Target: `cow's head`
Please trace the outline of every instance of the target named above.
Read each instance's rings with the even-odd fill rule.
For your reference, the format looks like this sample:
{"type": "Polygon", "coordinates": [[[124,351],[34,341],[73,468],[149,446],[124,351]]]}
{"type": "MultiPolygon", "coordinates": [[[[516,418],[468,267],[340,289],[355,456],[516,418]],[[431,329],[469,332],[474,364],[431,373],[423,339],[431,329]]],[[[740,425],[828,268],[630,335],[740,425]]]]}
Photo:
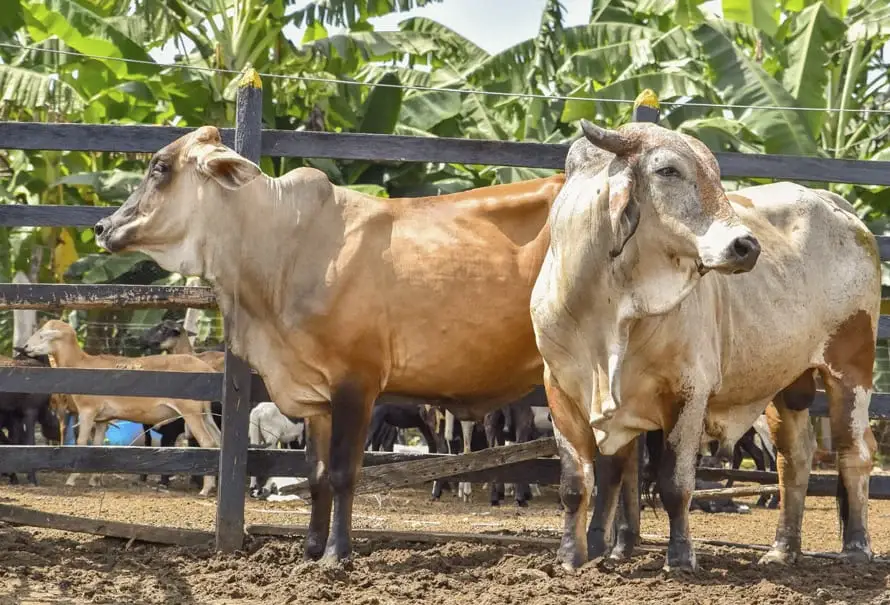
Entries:
{"type": "Polygon", "coordinates": [[[182,322],[166,319],[143,333],[140,339],[141,346],[146,349],[152,352],[158,351],[170,351],[174,349],[177,343],[187,332],[182,322]]]}
{"type": "MultiPolygon", "coordinates": [[[[616,130],[607,130],[582,119],[584,137],[597,148],[614,154],[600,196],[606,196],[613,237],[610,254],[617,258],[643,223],[646,242],[654,244],[674,258],[694,262],[700,275],[712,270],[724,273],[740,273],[752,270],[760,253],[760,246],[747,227],[743,225],[731,207],[721,183],[719,167],[715,157],[705,145],[695,138],[649,123],[630,123],[616,130]]],[[[567,174],[578,157],[590,157],[589,151],[573,150],[567,163],[567,174]]]]}
{"type": "Polygon", "coordinates": [[[23,354],[30,357],[36,357],[52,355],[57,355],[60,349],[68,349],[79,346],[77,342],[75,330],[68,324],[59,320],[49,320],[29,338],[21,349],[23,354]]]}
{"type": "Polygon", "coordinates": [[[193,275],[201,273],[201,246],[195,239],[199,226],[219,219],[227,193],[245,187],[261,174],[260,168],[222,143],[218,129],[212,126],[205,126],[181,137],[154,154],[142,182],[123,205],[110,216],[98,222],[95,227],[97,243],[110,252],[141,251],[150,255],[165,269],[193,275]]]}

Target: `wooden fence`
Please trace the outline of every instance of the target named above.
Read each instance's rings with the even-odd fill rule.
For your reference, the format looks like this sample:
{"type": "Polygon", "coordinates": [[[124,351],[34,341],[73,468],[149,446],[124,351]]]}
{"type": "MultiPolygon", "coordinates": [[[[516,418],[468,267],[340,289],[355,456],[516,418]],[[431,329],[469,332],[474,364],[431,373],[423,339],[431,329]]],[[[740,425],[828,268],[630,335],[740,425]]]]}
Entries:
{"type": "MultiPolygon", "coordinates": [[[[269,398],[262,380],[227,349],[225,371],[221,374],[127,370],[92,370],[49,368],[0,368],[0,391],[179,397],[223,401],[223,436],[220,449],[170,448],[7,446],[0,453],[0,473],[41,470],[167,474],[182,473],[219,473],[217,506],[216,545],[223,552],[241,547],[244,531],[244,489],[247,474],[298,476],[308,472],[302,451],[248,449],[247,433],[249,401],[269,398]]],[[[395,162],[439,162],[563,169],[568,145],[343,133],[296,132],[261,129],[262,87],[256,73],[246,73],[239,84],[235,129],[221,129],[223,141],[254,162],[262,156],[326,158],[395,162]]],[[[0,309],[67,309],[177,307],[210,308],[216,305],[211,288],[109,285],[1,284],[0,309]]],[[[0,146],[7,149],[153,153],[192,129],[171,127],[26,123],[0,122],[0,146]]],[[[461,463],[444,455],[365,454],[365,466],[425,463],[417,481],[440,476],[473,481],[529,481],[552,485],[559,482],[559,460],[540,457],[554,453],[552,441],[497,448],[501,453],[474,452],[461,463]],[[437,470],[431,470],[427,459],[438,459],[437,470]]],[[[787,156],[716,153],[724,178],[756,177],[805,181],[890,185],[890,162],[837,160],[787,156]]],[[[115,207],[1,205],[0,226],[91,226],[114,211],[115,207]]],[[[768,484],[777,482],[776,473],[699,469],[699,476],[711,479],[731,477],[768,484]]],[[[809,494],[832,495],[837,477],[833,474],[813,474],[809,494]]],[[[876,393],[872,400],[871,417],[890,420],[890,393],[876,393]]],[[[635,104],[634,120],[658,121],[657,104],[646,103],[645,92],[635,104]]],[[[890,498],[890,477],[872,477],[871,497],[890,498]]],[[[890,259],[890,237],[878,237],[882,261],[890,259]]],[[[811,413],[817,416],[828,414],[825,399],[821,393],[811,413]]],[[[890,317],[881,316],[879,338],[890,337],[890,317]]],[[[372,473],[375,487],[382,484],[387,472],[372,473]]],[[[399,474],[403,483],[412,479],[399,474]]]]}

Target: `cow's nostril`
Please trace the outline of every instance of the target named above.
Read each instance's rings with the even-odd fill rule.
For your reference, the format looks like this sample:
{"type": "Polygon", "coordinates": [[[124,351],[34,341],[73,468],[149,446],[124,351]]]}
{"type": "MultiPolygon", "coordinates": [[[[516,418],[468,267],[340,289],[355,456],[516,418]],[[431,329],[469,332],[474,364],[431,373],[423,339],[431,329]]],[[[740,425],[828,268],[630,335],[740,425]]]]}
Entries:
{"type": "Polygon", "coordinates": [[[752,236],[745,236],[736,239],[733,243],[733,251],[738,258],[742,260],[745,260],[752,256],[755,256],[759,254],[760,250],[759,242],[752,236]]]}
{"type": "Polygon", "coordinates": [[[94,228],[94,233],[96,237],[100,236],[104,233],[106,229],[104,223],[104,221],[101,221],[96,224],[94,228]]]}

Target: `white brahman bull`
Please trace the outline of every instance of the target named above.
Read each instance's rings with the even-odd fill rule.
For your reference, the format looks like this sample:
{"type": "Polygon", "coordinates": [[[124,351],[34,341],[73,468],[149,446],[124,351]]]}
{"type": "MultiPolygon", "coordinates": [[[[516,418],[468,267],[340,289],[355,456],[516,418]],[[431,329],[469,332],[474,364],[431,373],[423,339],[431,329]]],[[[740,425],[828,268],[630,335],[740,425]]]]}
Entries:
{"type": "MultiPolygon", "coordinates": [[[[761,563],[791,563],[801,554],[801,525],[813,447],[808,408],[815,395],[815,371],[819,372],[827,388],[833,437],[838,443],[838,500],[845,558],[857,561],[872,560],[867,521],[869,478],[875,444],[868,421],[880,297],[880,266],[876,239],[843,199],[831,193],[782,182],[725,194],[715,156],[697,139],[652,124],[632,123],[612,132],[583,120],[583,136],[571,146],[566,163],[566,182],[550,211],[551,241],[530,302],[537,342],[545,362],[545,382],[562,462],[561,494],[565,507],[565,529],[558,557],[571,568],[607,550],[623,474],[637,464],[633,438],[645,431],[663,429],[666,436],[658,483],[671,528],[665,568],[696,568],[687,515],[694,484],[696,454],[703,439],[717,439],[728,449],[765,409],[778,454],[781,507],[775,542],[761,563]],[[595,459],[604,484],[587,534],[584,529],[595,459]]],[[[625,524],[613,556],[629,556],[637,537],[633,522],[625,524]]]]}

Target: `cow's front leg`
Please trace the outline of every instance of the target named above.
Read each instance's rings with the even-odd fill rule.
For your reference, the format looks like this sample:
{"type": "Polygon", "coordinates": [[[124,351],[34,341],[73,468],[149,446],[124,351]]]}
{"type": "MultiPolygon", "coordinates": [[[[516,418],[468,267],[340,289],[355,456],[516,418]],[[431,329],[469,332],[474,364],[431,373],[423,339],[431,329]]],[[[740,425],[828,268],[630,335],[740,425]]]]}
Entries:
{"type": "Polygon", "coordinates": [[[304,559],[315,560],[322,556],[329,536],[331,512],[333,497],[330,480],[329,465],[331,438],[331,414],[306,417],[306,456],[309,468],[308,478],[311,497],[311,510],[309,526],[304,548],[304,559]]]}
{"type": "Polygon", "coordinates": [[[670,533],[664,570],[695,570],[696,560],[689,529],[689,511],[695,480],[695,466],[702,433],[707,398],[696,393],[688,399],[682,407],[675,425],[667,433],[658,476],[659,489],[663,505],[669,517],[670,533]]]}
{"type": "Polygon", "coordinates": [[[625,461],[616,528],[616,541],[610,557],[614,559],[625,559],[630,558],[635,547],[639,543],[640,533],[640,513],[641,507],[639,473],[640,450],[642,445],[642,437],[637,437],[631,444],[632,448],[625,461]]]}
{"type": "Polygon", "coordinates": [[[364,452],[363,447],[370,420],[370,414],[377,392],[373,392],[356,382],[345,382],[337,387],[332,398],[332,427],[330,449],[330,481],[334,495],[332,524],[322,562],[331,566],[351,555],[351,526],[355,487],[362,462],[364,452]]]}
{"type": "Polygon", "coordinates": [[[553,420],[554,434],[559,453],[561,465],[560,495],[564,510],[564,531],[557,556],[563,567],[570,569],[579,567],[587,561],[588,555],[586,526],[587,514],[593,483],[593,466],[596,447],[594,435],[588,420],[578,404],[572,401],[546,369],[544,379],[548,402],[553,420]]]}
{"type": "MultiPolygon", "coordinates": [[[[622,488],[624,476],[630,459],[636,460],[636,438],[628,444],[619,450],[615,455],[607,456],[598,452],[595,461],[596,472],[595,476],[596,492],[594,510],[587,533],[588,555],[591,559],[602,556],[617,542],[613,531],[616,519],[616,512],[622,488]]],[[[633,548],[633,542],[629,548],[633,548]]]]}

